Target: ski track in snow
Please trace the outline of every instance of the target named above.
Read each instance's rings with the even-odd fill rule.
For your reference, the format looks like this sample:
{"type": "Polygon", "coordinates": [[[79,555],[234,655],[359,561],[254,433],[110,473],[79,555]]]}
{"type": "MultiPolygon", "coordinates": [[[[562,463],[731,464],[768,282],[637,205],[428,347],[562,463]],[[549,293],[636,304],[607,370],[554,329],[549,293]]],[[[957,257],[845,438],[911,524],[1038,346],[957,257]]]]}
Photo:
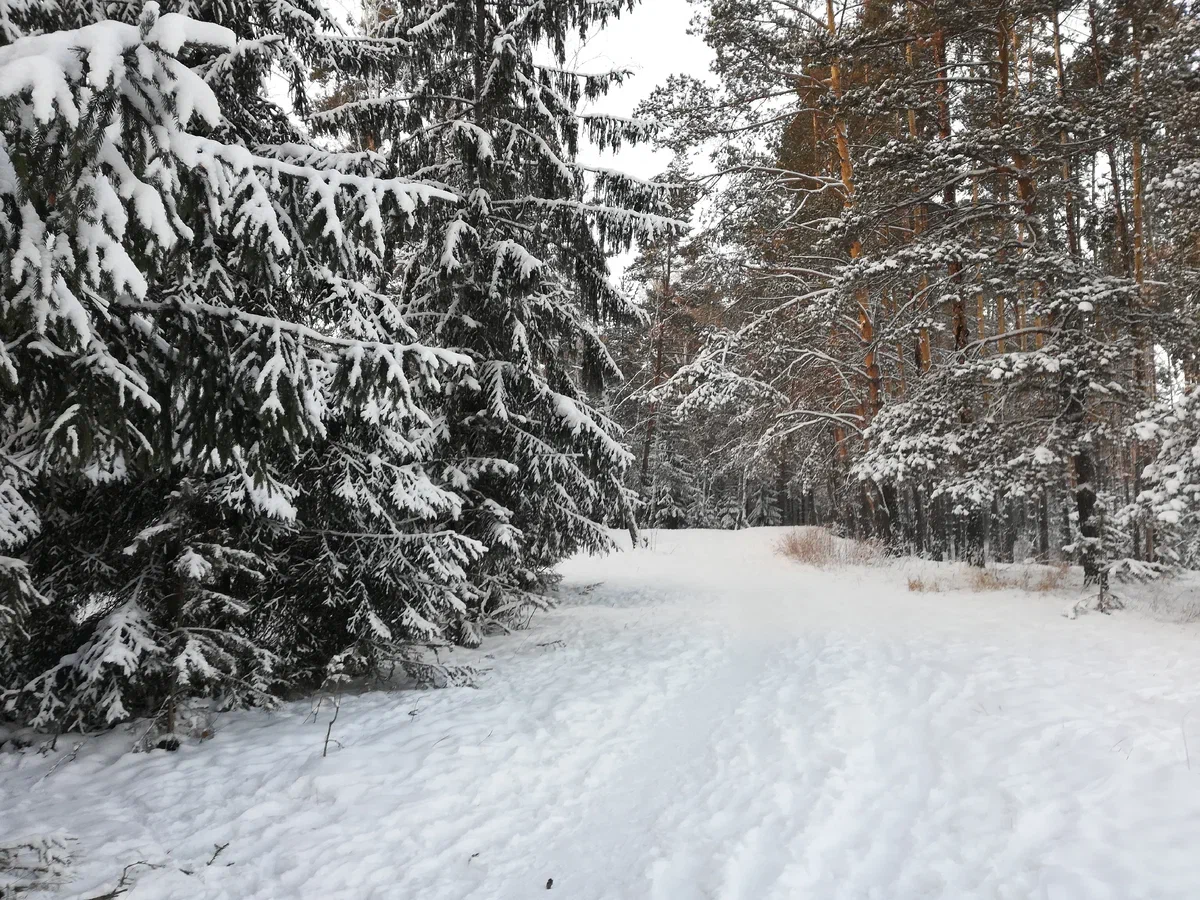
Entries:
{"type": "Polygon", "coordinates": [[[0,839],[60,829],[77,836],[75,877],[62,896],[90,897],[114,885],[124,866],[140,860],[127,900],[327,900],[499,900],[546,896],[579,900],[816,900],[952,898],[1165,900],[1200,896],[1200,660],[1197,628],[1154,621],[1136,612],[1065,620],[1061,600],[1030,594],[911,594],[893,569],[816,572],[773,555],[774,530],[658,533],[653,549],[565,563],[561,607],[536,618],[532,629],[486,643],[480,662],[491,669],[478,687],[344,696],[328,759],[320,757],[330,710],[313,719],[309,703],[222,717],[215,739],[170,753],[131,754],[124,730],[85,743],[75,760],[48,770],[74,743],[60,738],[58,755],[0,754],[0,839]],[[208,866],[216,844],[229,846],[208,866]]]}

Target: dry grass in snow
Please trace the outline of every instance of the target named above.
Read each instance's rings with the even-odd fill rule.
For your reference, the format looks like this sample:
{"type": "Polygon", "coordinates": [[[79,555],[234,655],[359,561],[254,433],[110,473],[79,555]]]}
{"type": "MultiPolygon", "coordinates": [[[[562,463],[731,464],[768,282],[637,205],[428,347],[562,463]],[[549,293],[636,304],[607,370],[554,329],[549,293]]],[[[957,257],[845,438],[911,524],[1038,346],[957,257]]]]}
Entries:
{"type": "Polygon", "coordinates": [[[976,568],[963,563],[939,563],[926,560],[889,558],[881,542],[841,538],[823,527],[806,526],[790,529],[779,541],[776,549],[779,554],[800,563],[824,569],[893,564],[905,570],[908,591],[920,593],[937,593],[957,591],[990,592],[1013,590],[1040,593],[1049,593],[1072,587],[1070,567],[1066,565],[1014,564],[976,568]]]}
{"type": "Polygon", "coordinates": [[[1066,586],[1070,569],[1065,565],[1050,566],[1026,564],[1009,566],[1002,568],[973,568],[955,567],[943,573],[935,574],[922,573],[908,576],[907,580],[908,590],[914,592],[938,592],[964,590],[975,592],[1018,590],[1042,593],[1057,591],[1066,586]]]}
{"type": "Polygon", "coordinates": [[[836,536],[827,529],[813,526],[796,527],[787,532],[779,542],[777,549],[780,554],[798,562],[820,568],[839,568],[848,566],[873,565],[881,563],[886,557],[883,546],[879,542],[854,540],[836,536]]]}

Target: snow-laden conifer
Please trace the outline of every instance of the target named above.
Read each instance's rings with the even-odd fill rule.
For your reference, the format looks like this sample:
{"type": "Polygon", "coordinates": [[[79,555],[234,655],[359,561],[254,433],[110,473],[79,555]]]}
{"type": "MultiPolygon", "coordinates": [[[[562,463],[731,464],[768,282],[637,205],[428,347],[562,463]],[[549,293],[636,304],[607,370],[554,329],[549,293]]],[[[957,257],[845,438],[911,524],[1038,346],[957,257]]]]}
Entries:
{"type": "Polygon", "coordinates": [[[372,634],[395,642],[443,625],[462,591],[460,566],[479,552],[473,540],[444,535],[428,523],[452,518],[461,501],[443,478],[422,468],[438,426],[423,398],[443,393],[471,364],[467,357],[426,344],[404,320],[390,285],[394,248],[432,204],[454,205],[458,198],[418,177],[393,177],[370,155],[331,153],[313,143],[295,117],[307,113],[306,80],[314,67],[358,74],[393,68],[399,59],[393,42],[347,39],[319,4],[218,0],[187,4],[187,13],[161,12],[157,4],[4,4],[0,73],[0,228],[3,280],[1,545],[24,560],[4,563],[7,590],[0,624],[29,636],[4,645],[5,708],[37,722],[78,725],[173,709],[178,696],[212,694],[227,702],[262,701],[297,661],[319,669],[372,634]],[[382,533],[402,552],[386,561],[337,548],[315,583],[297,563],[319,535],[339,530],[382,533]],[[317,657],[296,652],[297,604],[328,596],[335,583],[345,610],[312,623],[317,657]],[[388,573],[387,593],[368,604],[351,587],[367,566],[388,573]],[[273,100],[279,72],[291,91],[290,110],[273,100]],[[353,463],[369,473],[355,489],[353,463]]]}
{"type": "MultiPolygon", "coordinates": [[[[630,504],[621,480],[630,458],[617,427],[597,402],[598,390],[620,375],[604,341],[603,324],[638,315],[610,281],[606,255],[640,239],[678,229],[667,203],[669,188],[580,162],[582,141],[609,149],[646,138],[650,124],[584,109],[624,77],[624,72],[579,73],[568,65],[570,42],[618,15],[629,6],[562,0],[485,5],[469,0],[405,4],[368,22],[368,34],[403,43],[409,56],[400,78],[364,81],[336,93],[329,108],[313,116],[314,126],[386,158],[394,172],[411,172],[459,198],[458,206],[439,206],[424,221],[423,238],[394,273],[404,287],[404,314],[423,338],[470,355],[477,391],[451,391],[441,409],[448,435],[447,473],[462,485],[464,532],[489,549],[471,570],[480,594],[472,603],[481,626],[536,587],[552,563],[577,550],[608,547],[605,525],[630,522],[630,504]]],[[[479,625],[464,628],[463,639],[475,640],[479,625]]]]}

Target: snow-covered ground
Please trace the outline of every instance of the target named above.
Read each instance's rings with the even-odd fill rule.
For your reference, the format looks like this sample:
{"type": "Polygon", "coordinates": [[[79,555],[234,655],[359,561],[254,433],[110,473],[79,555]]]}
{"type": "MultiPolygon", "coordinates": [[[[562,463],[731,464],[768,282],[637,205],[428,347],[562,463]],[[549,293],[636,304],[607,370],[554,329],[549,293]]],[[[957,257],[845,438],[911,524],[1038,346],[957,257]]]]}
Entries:
{"type": "Polygon", "coordinates": [[[647,549],[565,563],[560,608],[537,617],[529,630],[488,642],[479,661],[490,668],[476,688],[368,693],[344,697],[327,759],[321,757],[330,711],[299,702],[274,713],[226,714],[211,740],[188,743],[177,752],[128,753],[135,736],[123,731],[88,741],[67,761],[75,741],[61,739],[56,753],[0,753],[0,840],[53,831],[72,834],[73,877],[61,896],[95,897],[115,887],[126,866],[126,900],[458,900],[550,896],[595,900],[1012,898],[1016,900],[1162,900],[1200,897],[1200,629],[1135,610],[1067,620],[1062,596],[1032,593],[908,592],[904,566],[814,570],[775,555],[779,531],[657,533],[647,549]]]}

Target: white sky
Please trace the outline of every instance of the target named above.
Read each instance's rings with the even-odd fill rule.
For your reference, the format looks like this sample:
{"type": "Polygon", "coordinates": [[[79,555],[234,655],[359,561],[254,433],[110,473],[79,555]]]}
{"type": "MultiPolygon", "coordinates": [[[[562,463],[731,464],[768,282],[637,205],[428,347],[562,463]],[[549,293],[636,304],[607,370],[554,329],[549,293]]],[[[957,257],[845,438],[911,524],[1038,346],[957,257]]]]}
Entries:
{"type": "MultiPolygon", "coordinates": [[[[623,67],[636,72],[622,86],[594,103],[589,111],[629,117],[637,105],[671,74],[684,73],[705,78],[713,54],[700,38],[687,34],[688,24],[696,10],[690,0],[643,0],[634,10],[591,37],[576,50],[575,68],[581,71],[601,71],[623,67]]],[[[619,154],[601,153],[593,148],[581,148],[582,161],[589,164],[606,165],[643,178],[659,174],[670,161],[670,154],[641,146],[625,149],[619,154]]],[[[328,9],[348,25],[361,20],[364,0],[326,0],[328,9]]]]}
{"type": "MultiPolygon", "coordinates": [[[[630,116],[635,107],[671,74],[684,73],[702,78],[706,76],[713,54],[700,38],[686,33],[696,7],[687,0],[646,0],[590,39],[577,52],[576,68],[582,71],[600,71],[624,66],[636,72],[623,85],[594,103],[591,112],[630,116]]],[[[619,154],[601,153],[593,149],[581,149],[584,162],[609,166],[643,178],[659,174],[670,161],[671,154],[641,146],[622,150],[619,154]]]]}
{"type": "MultiPolygon", "coordinates": [[[[602,71],[624,67],[636,73],[621,86],[593,103],[588,111],[630,117],[637,105],[672,74],[683,73],[704,79],[708,74],[713,54],[699,37],[688,34],[688,26],[697,8],[688,0],[644,0],[634,9],[592,36],[576,50],[572,67],[580,71],[602,71]]],[[[645,145],[623,148],[619,153],[603,152],[586,144],[581,147],[580,162],[606,166],[642,178],[650,178],[661,173],[670,161],[672,154],[645,145]]],[[[362,0],[327,0],[328,7],[336,14],[341,13],[349,24],[362,16],[362,0]]],[[[616,280],[635,255],[629,251],[609,261],[616,280]]]]}
{"type": "MultiPolygon", "coordinates": [[[[594,35],[577,50],[573,67],[580,71],[602,71],[623,67],[635,72],[625,83],[594,103],[588,111],[630,117],[638,104],[671,75],[681,73],[703,78],[707,75],[713,54],[699,37],[688,34],[688,27],[696,7],[687,0],[645,0],[633,10],[594,35]]],[[[671,152],[656,150],[647,145],[624,148],[616,154],[585,145],[580,147],[580,162],[606,166],[640,178],[650,178],[662,173],[671,160],[671,152]]],[[[616,283],[637,253],[632,250],[609,259],[611,279],[616,283]]]]}

